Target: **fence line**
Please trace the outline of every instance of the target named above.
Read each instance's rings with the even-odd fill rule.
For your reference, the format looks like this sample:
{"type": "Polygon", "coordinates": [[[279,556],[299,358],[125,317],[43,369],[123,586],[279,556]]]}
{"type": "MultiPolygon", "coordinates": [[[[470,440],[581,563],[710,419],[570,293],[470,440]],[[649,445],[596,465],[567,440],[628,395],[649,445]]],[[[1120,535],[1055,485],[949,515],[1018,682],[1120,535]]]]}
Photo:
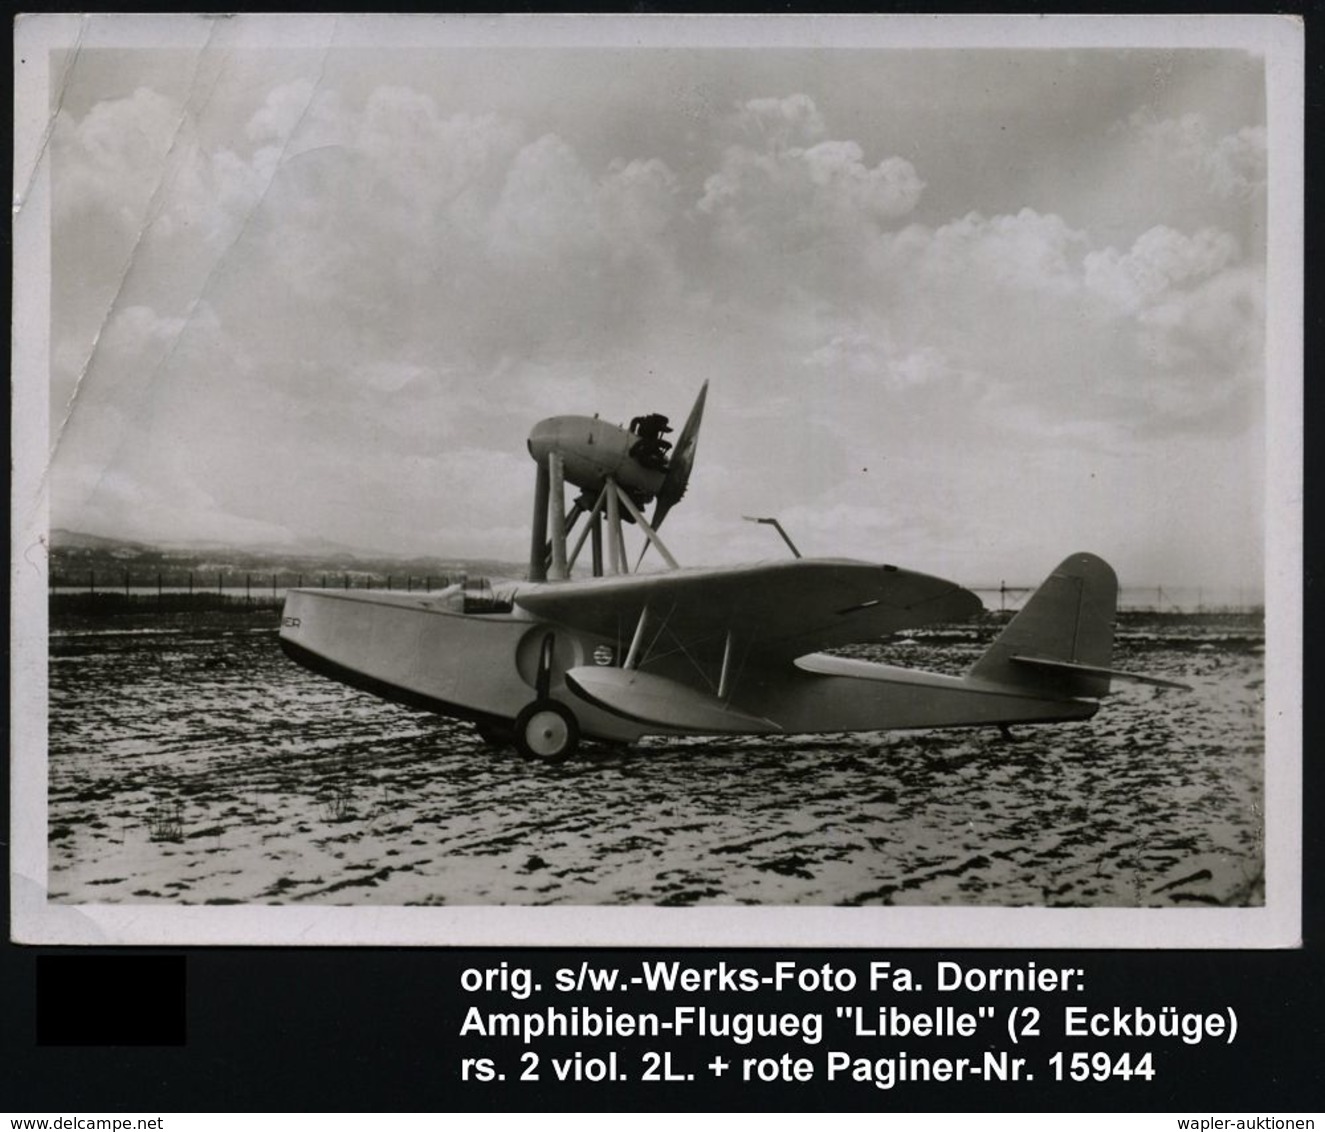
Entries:
{"type": "Polygon", "coordinates": [[[292,588],[339,588],[431,591],[454,583],[465,582],[469,577],[467,573],[418,575],[382,574],[359,571],[315,573],[311,575],[292,572],[190,572],[185,576],[161,573],[136,574],[128,570],[112,583],[107,583],[104,574],[99,579],[95,571],[88,571],[86,582],[78,577],[66,575],[51,578],[48,587],[51,591],[96,593],[157,590],[192,593],[215,578],[218,592],[242,588],[252,591],[264,588],[276,593],[292,588]]]}
{"type": "Polygon", "coordinates": [[[207,596],[216,602],[251,604],[283,601],[288,590],[305,587],[392,590],[428,592],[468,580],[468,574],[399,575],[352,571],[308,575],[294,572],[208,571],[137,573],[127,570],[113,581],[89,569],[85,578],[66,575],[50,578],[48,589],[51,596],[84,595],[94,597],[119,596],[127,599],[155,597],[160,601],[170,598],[207,596]]]}
{"type": "MultiPolygon", "coordinates": [[[[67,575],[50,579],[50,595],[121,595],[126,599],[156,597],[159,604],[209,594],[222,604],[279,604],[291,588],[379,589],[428,592],[470,580],[466,573],[415,576],[357,571],[323,572],[312,574],[293,572],[216,571],[159,572],[136,575],[128,570],[113,580],[90,569],[85,578],[67,575]]],[[[1153,585],[1121,587],[1118,606],[1122,612],[1217,613],[1254,613],[1263,611],[1264,598],[1259,590],[1248,587],[1213,589],[1202,587],[1153,585]]],[[[1035,585],[1012,585],[1005,583],[971,586],[990,612],[1010,614],[1018,610],[1035,590],[1035,585]]]]}
{"type": "MultiPolygon", "coordinates": [[[[1260,590],[1249,587],[1233,587],[1215,588],[1184,586],[1145,585],[1119,587],[1118,609],[1122,612],[1189,613],[1263,613],[1264,599],[1260,590]]],[[[983,600],[987,610],[994,612],[1015,613],[1029,598],[1037,586],[997,584],[968,587],[983,600]]]]}

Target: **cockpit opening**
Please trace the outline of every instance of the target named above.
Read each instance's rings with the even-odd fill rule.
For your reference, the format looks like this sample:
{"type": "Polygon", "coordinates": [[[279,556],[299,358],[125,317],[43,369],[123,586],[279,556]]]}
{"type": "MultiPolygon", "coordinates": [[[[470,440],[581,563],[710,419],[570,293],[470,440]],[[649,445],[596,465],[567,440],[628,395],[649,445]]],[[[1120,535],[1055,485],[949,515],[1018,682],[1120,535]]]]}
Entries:
{"type": "Polygon", "coordinates": [[[485,577],[470,577],[461,582],[449,585],[439,592],[435,604],[453,612],[468,614],[500,614],[513,612],[516,586],[515,582],[502,582],[495,585],[485,577]]]}

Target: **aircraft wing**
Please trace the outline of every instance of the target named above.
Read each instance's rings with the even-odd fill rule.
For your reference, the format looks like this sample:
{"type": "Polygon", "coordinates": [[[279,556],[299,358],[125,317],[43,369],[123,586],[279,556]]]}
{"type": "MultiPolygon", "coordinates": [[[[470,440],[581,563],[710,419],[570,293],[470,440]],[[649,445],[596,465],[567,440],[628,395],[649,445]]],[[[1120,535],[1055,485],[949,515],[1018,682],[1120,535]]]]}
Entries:
{"type": "Polygon", "coordinates": [[[515,603],[536,616],[580,630],[629,642],[647,604],[650,626],[664,626],[678,640],[699,642],[732,633],[752,662],[775,661],[842,644],[866,641],[904,629],[971,617],[983,608],[976,595],[949,581],[895,567],[848,560],[798,559],[736,567],[685,569],[654,574],[624,575],[536,585],[517,592],[515,603]]]}

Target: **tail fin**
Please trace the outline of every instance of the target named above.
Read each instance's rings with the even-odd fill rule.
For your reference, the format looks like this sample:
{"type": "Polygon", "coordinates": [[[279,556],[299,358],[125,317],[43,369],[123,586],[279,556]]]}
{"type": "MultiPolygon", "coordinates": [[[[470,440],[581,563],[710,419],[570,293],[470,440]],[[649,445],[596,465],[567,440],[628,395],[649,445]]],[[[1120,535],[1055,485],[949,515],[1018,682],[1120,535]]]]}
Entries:
{"type": "Polygon", "coordinates": [[[1099,698],[1107,695],[1113,678],[1188,690],[1190,685],[1110,668],[1118,585],[1113,569],[1096,555],[1080,553],[1068,557],[1055,569],[972,668],[967,676],[1021,689],[1033,694],[1077,698],[1099,698]]]}
{"type": "Polygon", "coordinates": [[[971,669],[969,677],[1022,687],[1037,694],[1051,693],[1071,697],[1101,697],[1109,691],[1118,581],[1112,568],[1098,556],[1080,552],[1067,558],[1053,571],[971,669]]]}

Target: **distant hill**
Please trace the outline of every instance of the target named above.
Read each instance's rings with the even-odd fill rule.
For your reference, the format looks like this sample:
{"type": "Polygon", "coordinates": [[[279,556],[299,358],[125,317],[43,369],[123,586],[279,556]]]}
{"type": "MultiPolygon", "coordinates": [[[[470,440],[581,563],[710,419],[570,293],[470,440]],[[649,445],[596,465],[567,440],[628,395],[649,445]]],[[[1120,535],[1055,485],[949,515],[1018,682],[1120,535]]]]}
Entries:
{"type": "Polygon", "coordinates": [[[246,575],[268,579],[276,577],[280,585],[319,584],[324,574],[332,585],[348,577],[356,587],[371,579],[435,579],[457,575],[511,577],[524,577],[526,565],[489,559],[431,556],[398,556],[351,551],[329,545],[326,549],[293,551],[269,547],[241,547],[215,543],[155,545],[54,528],[50,536],[50,582],[51,586],[120,585],[127,574],[132,585],[185,586],[192,579],[195,584],[206,585],[220,577],[230,584],[246,575]]]}
{"type": "Polygon", "coordinates": [[[52,549],[101,549],[140,548],[143,544],[66,530],[61,528],[55,528],[50,531],[49,544],[52,549]]]}
{"type": "Polygon", "coordinates": [[[50,531],[50,544],[53,549],[70,550],[96,550],[121,551],[126,549],[138,551],[158,551],[175,555],[224,555],[236,553],[269,555],[273,557],[330,557],[335,558],[361,556],[366,552],[322,539],[303,544],[296,551],[285,545],[265,543],[248,544],[243,547],[217,540],[184,540],[167,543],[146,543],[55,528],[50,531]]]}

